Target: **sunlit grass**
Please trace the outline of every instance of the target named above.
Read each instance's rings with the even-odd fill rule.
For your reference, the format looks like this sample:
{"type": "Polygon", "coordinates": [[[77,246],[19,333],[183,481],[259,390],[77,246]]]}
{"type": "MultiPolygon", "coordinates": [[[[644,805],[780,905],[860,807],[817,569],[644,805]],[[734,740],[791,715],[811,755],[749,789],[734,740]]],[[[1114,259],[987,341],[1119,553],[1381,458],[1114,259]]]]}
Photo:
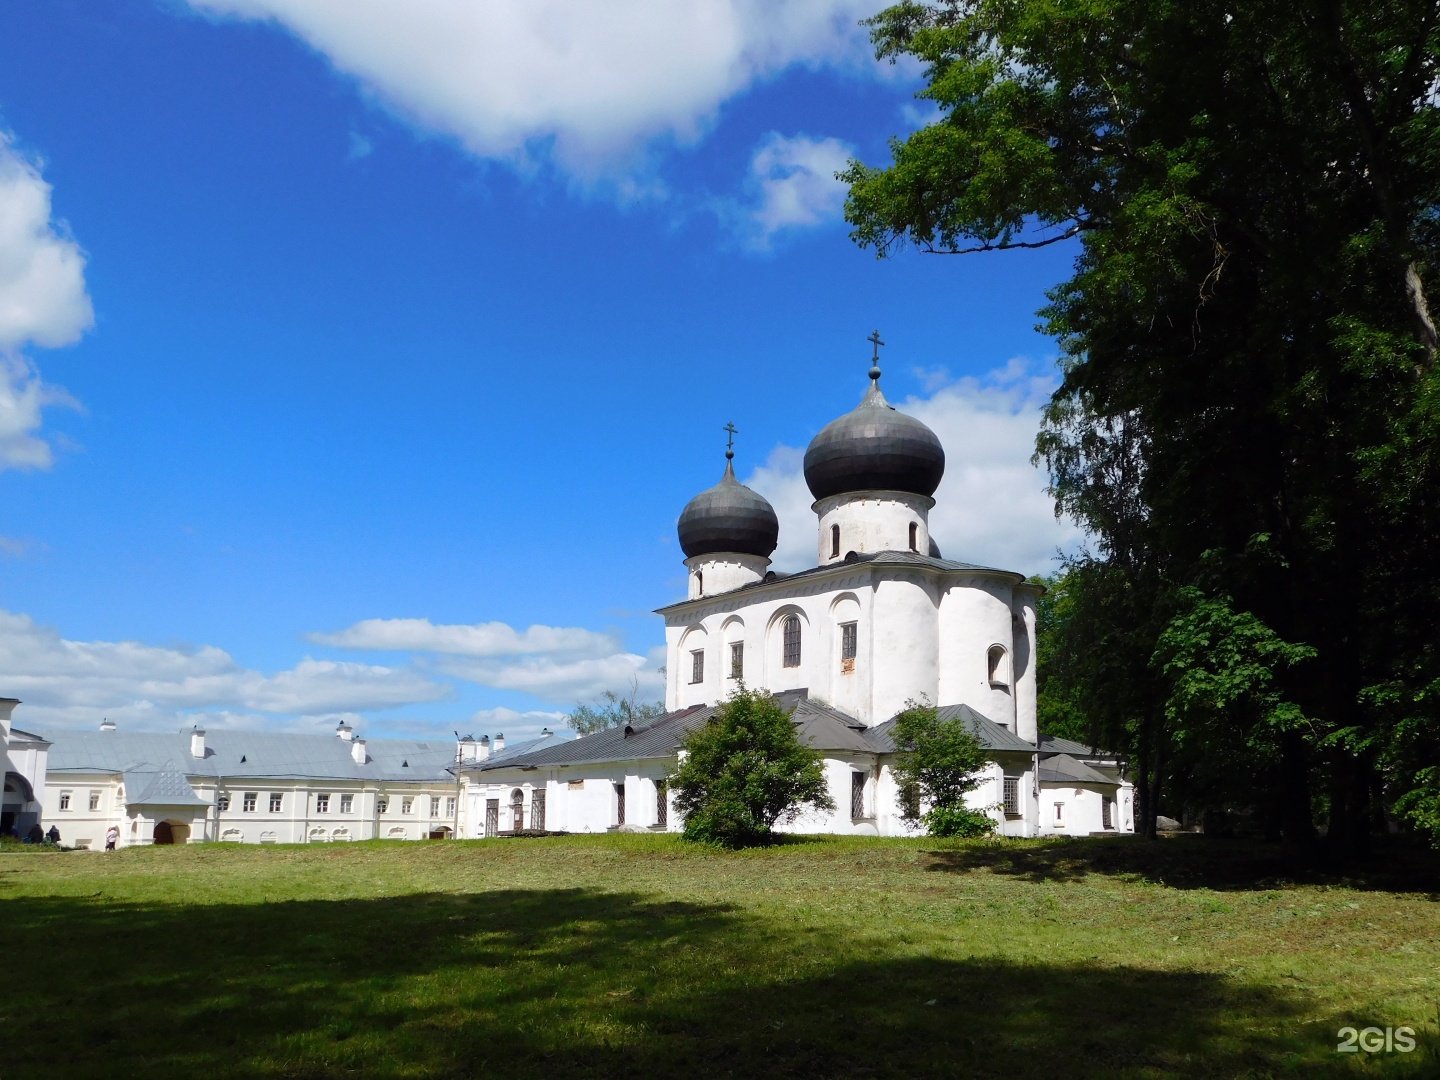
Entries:
{"type": "Polygon", "coordinates": [[[10,991],[0,1009],[0,1076],[606,1076],[610,1075],[961,1076],[1423,1075],[1435,1072],[1440,972],[1440,904],[1421,855],[1403,873],[1347,879],[1292,870],[1271,850],[1182,838],[1149,847],[1129,839],[1014,843],[822,839],[733,854],[691,847],[673,837],[618,835],[509,841],[280,847],[189,846],[33,857],[0,855],[0,965],[10,991]],[[1336,1055],[1336,1030],[1347,1024],[1417,1028],[1423,1047],[1412,1054],[1336,1055]]]}

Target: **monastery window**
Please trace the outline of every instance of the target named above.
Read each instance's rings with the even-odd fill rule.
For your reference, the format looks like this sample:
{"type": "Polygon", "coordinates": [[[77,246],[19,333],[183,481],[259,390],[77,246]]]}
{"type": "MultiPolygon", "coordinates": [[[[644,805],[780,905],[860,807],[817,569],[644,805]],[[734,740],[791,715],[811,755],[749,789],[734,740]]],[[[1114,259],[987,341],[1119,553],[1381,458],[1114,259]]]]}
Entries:
{"type": "Polygon", "coordinates": [[[258,797],[258,793],[254,792],[244,792],[242,800],[242,811],[248,813],[255,811],[258,797]]]}
{"type": "Polygon", "coordinates": [[[912,521],[909,525],[909,549],[913,552],[918,552],[918,524],[912,521]]]}
{"type": "Polygon", "coordinates": [[[231,799],[229,792],[222,792],[217,795],[217,809],[222,812],[226,812],[230,811],[231,799]]]}
{"type": "Polygon", "coordinates": [[[410,815],[413,810],[414,797],[406,797],[402,799],[402,804],[401,813],[404,815],[410,815]]]}
{"type": "Polygon", "coordinates": [[[656,823],[659,828],[668,828],[668,789],[663,781],[656,784],[656,823]]]}
{"type": "Polygon", "coordinates": [[[283,793],[269,793],[268,805],[270,813],[279,813],[282,811],[283,799],[283,793]]]}
{"type": "Polygon", "coordinates": [[[446,806],[445,811],[446,817],[453,818],[456,810],[456,798],[452,796],[446,798],[446,806]]]}
{"type": "Polygon", "coordinates": [[[795,615],[788,615],[783,622],[783,667],[800,667],[801,659],[801,625],[799,617],[795,615]]]}
{"type": "Polygon", "coordinates": [[[1021,816],[1019,799],[1018,778],[1014,777],[1004,777],[1003,782],[1003,809],[1006,817],[1017,817],[1021,816]]]}
{"type": "MultiPolygon", "coordinates": [[[[545,792],[541,790],[534,790],[531,797],[531,829],[542,832],[545,828],[546,802],[545,792]]],[[[449,800],[453,805],[454,799],[449,800]]]]}
{"type": "Polygon", "coordinates": [[[68,791],[61,791],[59,799],[59,809],[62,811],[69,811],[71,807],[71,801],[72,793],[68,791]]]}
{"type": "Polygon", "coordinates": [[[389,809],[389,798],[385,795],[381,795],[377,797],[377,813],[382,815],[388,813],[389,809]]]}
{"type": "Polygon", "coordinates": [[[353,795],[347,794],[342,794],[340,801],[340,812],[343,814],[349,814],[353,812],[353,795]]]}
{"type": "Polygon", "coordinates": [[[1003,646],[997,644],[990,647],[987,656],[988,679],[992,687],[1008,687],[1009,681],[1005,664],[1006,656],[1006,651],[1003,646]]]}
{"type": "Polygon", "coordinates": [[[316,794],[315,812],[321,814],[329,813],[330,795],[327,793],[316,794]]]}
{"type": "Polygon", "coordinates": [[[854,671],[856,657],[858,649],[858,633],[857,622],[841,623],[841,665],[842,673],[850,673],[854,671]]]}
{"type": "Polygon", "coordinates": [[[866,774],[862,772],[852,771],[851,784],[851,813],[852,819],[857,820],[864,818],[865,812],[864,796],[866,779],[866,774]]]}
{"type": "Polygon", "coordinates": [[[440,804],[440,797],[431,795],[429,800],[430,806],[430,816],[434,818],[439,816],[440,804]]]}
{"type": "Polygon", "coordinates": [[[743,678],[743,668],[744,646],[743,642],[735,642],[730,645],[730,679],[739,680],[743,678]]]}
{"type": "Polygon", "coordinates": [[[1054,823],[1061,826],[1064,822],[1064,802],[1055,802],[1055,812],[1054,823]]]}
{"type": "Polygon", "coordinates": [[[617,802],[617,813],[616,822],[617,826],[626,824],[626,795],[625,784],[622,782],[616,782],[614,786],[617,802]]]}
{"type": "Polygon", "coordinates": [[[693,650],[691,653],[692,667],[691,678],[691,684],[697,684],[703,682],[704,672],[704,654],[703,650],[693,650]]]}
{"type": "Polygon", "coordinates": [[[1113,802],[1110,798],[1106,797],[1102,799],[1102,828],[1106,830],[1111,830],[1114,828],[1113,819],[1113,802]]]}
{"type": "Polygon", "coordinates": [[[524,795],[522,790],[518,788],[511,792],[511,809],[512,831],[519,832],[523,830],[523,805],[524,795]]]}
{"type": "Polygon", "coordinates": [[[840,529],[838,524],[832,524],[830,536],[831,540],[831,558],[839,557],[840,553],[840,529]]]}
{"type": "Polygon", "coordinates": [[[100,806],[100,800],[101,792],[92,790],[89,794],[89,810],[93,812],[98,810],[100,806]]]}

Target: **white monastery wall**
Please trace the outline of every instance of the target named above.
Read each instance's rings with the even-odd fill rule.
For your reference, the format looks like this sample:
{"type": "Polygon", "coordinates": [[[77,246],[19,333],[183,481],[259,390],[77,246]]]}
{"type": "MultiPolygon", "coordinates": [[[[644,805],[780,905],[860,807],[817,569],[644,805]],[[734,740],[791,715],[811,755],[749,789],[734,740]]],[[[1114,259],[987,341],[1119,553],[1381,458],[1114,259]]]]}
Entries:
{"type": "Polygon", "coordinates": [[[862,491],[833,495],[815,502],[812,508],[818,515],[818,566],[841,562],[848,552],[867,553],[913,550],[921,554],[929,554],[928,512],[936,503],[929,497],[897,491],[862,491]],[[910,526],[915,525],[913,546],[910,526]]]}

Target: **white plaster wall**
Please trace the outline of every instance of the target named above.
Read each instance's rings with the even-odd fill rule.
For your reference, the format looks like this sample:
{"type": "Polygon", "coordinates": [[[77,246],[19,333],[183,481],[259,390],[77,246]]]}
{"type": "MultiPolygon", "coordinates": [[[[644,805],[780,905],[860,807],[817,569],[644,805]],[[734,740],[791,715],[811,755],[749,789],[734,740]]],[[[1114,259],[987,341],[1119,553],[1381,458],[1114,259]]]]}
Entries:
{"type": "MultiPolygon", "coordinates": [[[[1115,829],[1107,830],[1103,828],[1102,803],[1104,796],[1116,797],[1116,791],[1108,786],[1073,783],[1041,782],[1039,795],[1040,835],[1056,835],[1083,836],[1110,831],[1124,831],[1121,827],[1125,819],[1125,810],[1117,797],[1115,811],[1115,829]],[[1063,817],[1057,823],[1055,807],[1063,804],[1063,817]]],[[[1133,832],[1133,812],[1131,818],[1133,832]]]]}
{"type": "Polygon", "coordinates": [[[916,552],[928,555],[929,548],[928,513],[935,501],[927,497],[898,491],[862,491],[838,494],[815,502],[812,507],[818,516],[817,566],[840,562],[848,552],[870,553],[888,550],[901,551],[910,550],[909,529],[912,523],[917,526],[916,552]],[[834,546],[832,528],[839,526],[838,554],[834,546]]]}
{"type": "Polygon", "coordinates": [[[694,599],[734,590],[762,579],[771,562],[768,558],[740,553],[714,553],[688,558],[684,563],[689,570],[689,598],[694,599]]]}
{"type": "Polygon", "coordinates": [[[881,723],[896,714],[911,700],[942,704],[938,679],[939,666],[938,583],[920,572],[880,576],[875,588],[870,632],[872,636],[870,667],[873,671],[871,697],[859,718],[869,725],[881,723]]]}
{"type": "MultiPolygon", "coordinates": [[[[604,833],[617,828],[616,784],[624,784],[626,795],[626,825],[647,829],[657,828],[658,806],[655,790],[674,765],[673,760],[646,759],[637,761],[554,767],[536,771],[497,769],[481,773],[471,781],[479,799],[482,826],[484,799],[497,798],[501,801],[501,829],[509,829],[509,803],[511,792],[518,787],[525,791],[525,812],[529,821],[532,791],[542,784],[546,793],[546,830],[579,833],[604,833]]],[[[678,831],[671,796],[669,830],[678,831]]]]}
{"type": "Polygon", "coordinates": [[[1008,681],[1011,677],[1013,638],[1011,599],[1013,588],[1008,582],[979,575],[953,582],[941,598],[938,622],[939,668],[936,705],[968,704],[989,719],[1015,730],[1016,718],[1015,698],[1008,681]],[[996,643],[1006,648],[1007,656],[1002,668],[1007,680],[1004,685],[992,685],[989,676],[989,651],[996,643]]]}
{"type": "Polygon", "coordinates": [[[1013,686],[1016,735],[1032,743],[1038,738],[1037,696],[1036,601],[1039,594],[1039,589],[1028,584],[1014,587],[1011,600],[1013,649],[1012,654],[1013,686]]]}

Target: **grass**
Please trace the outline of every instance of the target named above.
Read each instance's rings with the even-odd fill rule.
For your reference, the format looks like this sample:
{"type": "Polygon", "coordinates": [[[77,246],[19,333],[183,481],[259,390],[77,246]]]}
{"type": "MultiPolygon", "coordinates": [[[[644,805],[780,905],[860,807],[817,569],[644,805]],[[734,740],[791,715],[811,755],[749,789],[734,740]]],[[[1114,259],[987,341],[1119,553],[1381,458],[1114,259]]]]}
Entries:
{"type": "Polygon", "coordinates": [[[915,1077],[1432,1076],[1440,1073],[1440,897],[1433,857],[1409,852],[1399,870],[1342,880],[1287,865],[1272,849],[1181,836],[1148,846],[1128,839],[998,843],[821,838],[738,854],[696,849],[668,836],[619,835],[507,841],[269,847],[196,846],[33,857],[0,853],[0,1077],[341,1076],[489,1077],[656,1076],[915,1077]],[[1414,1026],[1421,1044],[1414,1053],[1336,1054],[1337,1030],[1344,1026],[1414,1026]]]}

